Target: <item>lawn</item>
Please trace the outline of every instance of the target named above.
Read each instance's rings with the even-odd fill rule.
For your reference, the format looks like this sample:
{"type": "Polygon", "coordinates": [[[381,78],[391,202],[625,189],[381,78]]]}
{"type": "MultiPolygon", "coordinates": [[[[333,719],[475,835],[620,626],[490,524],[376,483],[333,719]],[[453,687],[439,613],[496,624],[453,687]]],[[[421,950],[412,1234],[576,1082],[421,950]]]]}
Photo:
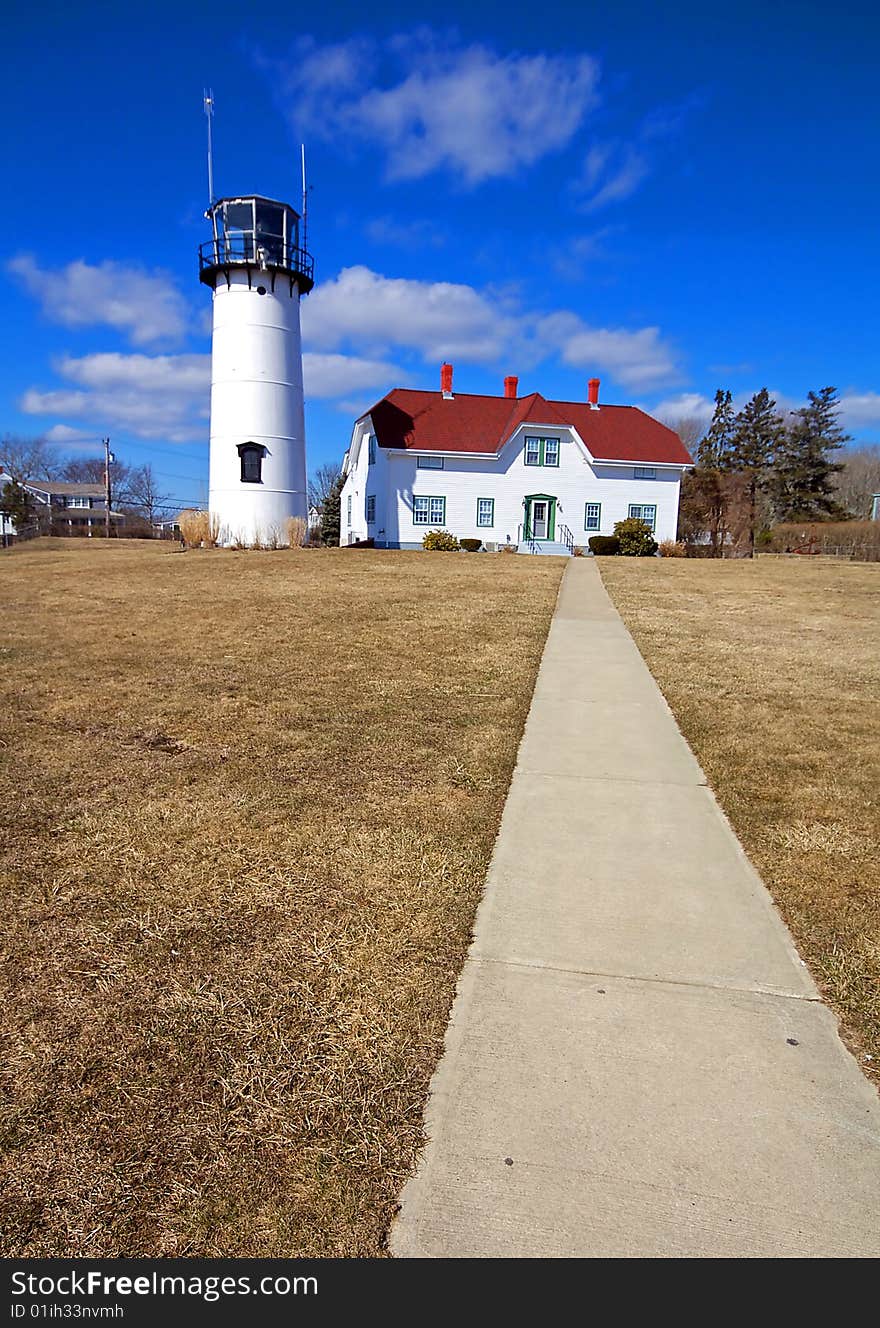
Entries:
{"type": "Polygon", "coordinates": [[[867,1073],[877,1078],[880,1067],[880,614],[880,567],[871,564],[763,557],[754,562],[602,558],[600,565],[604,580],[740,838],[777,903],[826,998],[840,1016],[842,1032],[867,1073]]]}
{"type": "Polygon", "coordinates": [[[168,544],[39,541],[0,556],[2,911],[0,915],[3,993],[0,1228],[4,1255],[375,1255],[381,1253],[399,1188],[422,1141],[422,1112],[501,812],[563,566],[558,559],[337,550],[181,553],[168,544]]]}

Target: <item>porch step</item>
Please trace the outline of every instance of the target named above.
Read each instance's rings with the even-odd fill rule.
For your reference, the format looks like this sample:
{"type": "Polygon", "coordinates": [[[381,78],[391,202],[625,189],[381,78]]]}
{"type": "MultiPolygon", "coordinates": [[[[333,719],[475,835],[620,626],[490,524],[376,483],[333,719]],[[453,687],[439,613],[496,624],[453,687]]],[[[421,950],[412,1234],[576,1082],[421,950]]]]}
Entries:
{"type": "Polygon", "coordinates": [[[570,556],[569,550],[564,543],[556,541],[523,541],[518,546],[517,553],[526,554],[533,554],[559,556],[565,557],[570,556]]]}

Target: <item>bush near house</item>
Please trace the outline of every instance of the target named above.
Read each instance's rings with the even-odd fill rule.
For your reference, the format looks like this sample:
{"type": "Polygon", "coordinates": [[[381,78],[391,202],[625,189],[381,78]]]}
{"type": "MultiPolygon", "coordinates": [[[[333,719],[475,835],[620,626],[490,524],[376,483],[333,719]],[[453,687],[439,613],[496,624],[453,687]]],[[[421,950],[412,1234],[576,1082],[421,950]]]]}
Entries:
{"type": "Polygon", "coordinates": [[[431,530],[426,533],[423,539],[423,548],[430,551],[459,551],[461,546],[457,538],[449,532],[444,530],[431,530]]]}
{"type": "Polygon", "coordinates": [[[589,538],[588,543],[591,552],[597,556],[608,556],[620,554],[620,539],[616,536],[605,536],[597,535],[589,538]]]}
{"type": "Polygon", "coordinates": [[[776,553],[816,553],[839,556],[859,561],[880,562],[880,521],[844,521],[840,522],[789,523],[777,525],[758,541],[760,547],[776,553]]]}
{"type": "Polygon", "coordinates": [[[683,558],[687,556],[687,548],[684,543],[669,539],[660,542],[659,547],[659,552],[662,557],[666,557],[683,558]]]}
{"type": "Polygon", "coordinates": [[[647,557],[656,554],[658,546],[655,540],[650,525],[638,518],[630,517],[615,524],[614,533],[619,542],[619,553],[624,556],[647,557]]]}
{"type": "Polygon", "coordinates": [[[463,538],[460,543],[462,549],[469,552],[478,552],[482,546],[482,540],[473,538],[463,538]]]}

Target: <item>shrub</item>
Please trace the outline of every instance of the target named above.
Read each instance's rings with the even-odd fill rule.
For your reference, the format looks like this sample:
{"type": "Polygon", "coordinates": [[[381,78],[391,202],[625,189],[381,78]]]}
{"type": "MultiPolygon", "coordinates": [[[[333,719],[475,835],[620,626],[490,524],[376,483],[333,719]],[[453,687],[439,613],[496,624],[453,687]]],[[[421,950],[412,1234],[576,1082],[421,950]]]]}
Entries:
{"type": "Polygon", "coordinates": [[[443,530],[432,530],[427,532],[423,538],[423,548],[430,551],[458,551],[460,547],[459,541],[450,532],[443,530]]]}
{"type": "Polygon", "coordinates": [[[210,546],[216,543],[219,536],[219,528],[216,517],[212,517],[209,512],[190,509],[181,512],[178,518],[178,523],[184,543],[189,547],[210,546]]]}
{"type": "Polygon", "coordinates": [[[307,523],[304,517],[288,517],[286,524],[287,543],[291,547],[303,547],[306,540],[307,532],[307,523]]]}
{"type": "Polygon", "coordinates": [[[858,521],[830,522],[805,523],[791,522],[774,527],[770,533],[769,548],[778,553],[816,554],[831,555],[861,561],[880,562],[880,521],[858,521]]]}
{"type": "Polygon", "coordinates": [[[653,556],[657,551],[658,547],[649,525],[640,519],[631,517],[615,523],[614,532],[619,541],[619,553],[624,556],[653,556]]]}
{"type": "Polygon", "coordinates": [[[660,542],[659,547],[659,551],[662,557],[683,558],[687,556],[687,550],[685,544],[676,541],[668,539],[660,542]]]}
{"type": "Polygon", "coordinates": [[[607,536],[597,535],[589,538],[588,543],[590,549],[593,554],[597,556],[609,555],[616,555],[620,553],[620,541],[617,536],[607,536]]]}
{"type": "Polygon", "coordinates": [[[469,552],[478,552],[482,546],[482,540],[474,538],[463,538],[460,543],[462,549],[469,552]]]}

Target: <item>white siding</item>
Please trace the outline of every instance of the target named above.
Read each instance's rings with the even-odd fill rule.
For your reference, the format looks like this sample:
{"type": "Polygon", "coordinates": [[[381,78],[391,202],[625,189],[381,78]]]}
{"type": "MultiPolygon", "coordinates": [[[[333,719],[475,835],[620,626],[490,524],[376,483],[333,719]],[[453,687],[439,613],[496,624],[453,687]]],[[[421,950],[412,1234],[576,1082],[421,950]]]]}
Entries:
{"type": "Polygon", "coordinates": [[[369,416],[356,422],[346,460],[346,479],[341,495],[340,524],[340,544],[344,545],[373,537],[377,543],[386,543],[385,533],[388,492],[388,455],[376,443],[374,447],[374,463],[370,463],[370,449],[369,442],[374,430],[369,416]],[[366,517],[367,499],[370,495],[376,498],[375,521],[368,523],[366,517]],[[350,495],[352,514],[350,523],[348,519],[348,501],[350,495]]]}
{"type": "Polygon", "coordinates": [[[569,430],[557,426],[528,424],[519,428],[497,459],[444,454],[442,470],[418,469],[417,454],[385,451],[376,447],[377,465],[366,466],[367,438],[372,429],[369,419],[357,423],[350,451],[351,467],[343,494],[342,543],[372,535],[380,545],[419,547],[427,527],[412,522],[412,496],[446,498],[445,527],[458,537],[476,537],[487,541],[516,543],[521,539],[525,495],[545,494],[556,499],[556,531],[562,523],[570,529],[575,544],[585,546],[591,534],[612,534],[615,522],[628,517],[630,504],[653,504],[656,508],[655,536],[659,540],[676,537],[681,468],[656,466],[656,479],[634,479],[634,465],[591,463],[582,445],[569,430]],[[523,441],[527,435],[560,438],[559,466],[525,466],[523,441]],[[494,498],[494,525],[491,529],[477,526],[477,498],[494,498]],[[585,504],[601,503],[600,530],[585,530],[585,504]],[[367,492],[376,492],[377,523],[367,531],[365,513],[367,492]],[[352,493],[352,528],[347,531],[347,493],[352,493]]]}

